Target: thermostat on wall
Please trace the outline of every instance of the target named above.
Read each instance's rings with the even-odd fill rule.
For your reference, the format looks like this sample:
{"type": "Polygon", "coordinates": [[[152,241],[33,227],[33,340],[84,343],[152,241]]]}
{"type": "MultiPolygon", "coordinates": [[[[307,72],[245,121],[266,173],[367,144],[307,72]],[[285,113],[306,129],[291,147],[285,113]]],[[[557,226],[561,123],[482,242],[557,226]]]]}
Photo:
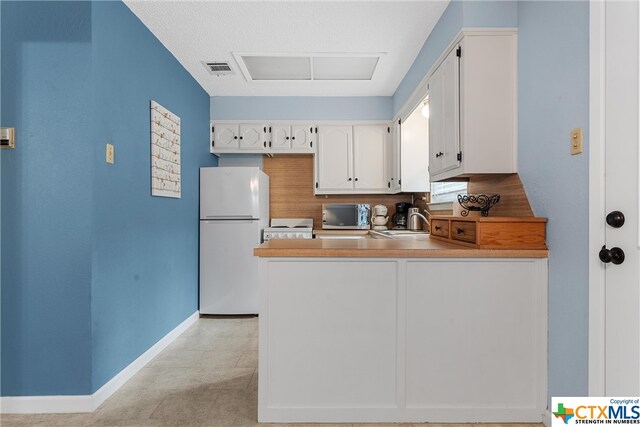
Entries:
{"type": "Polygon", "coordinates": [[[14,136],[15,132],[14,128],[0,128],[0,148],[5,149],[15,149],[15,141],[14,136]]]}

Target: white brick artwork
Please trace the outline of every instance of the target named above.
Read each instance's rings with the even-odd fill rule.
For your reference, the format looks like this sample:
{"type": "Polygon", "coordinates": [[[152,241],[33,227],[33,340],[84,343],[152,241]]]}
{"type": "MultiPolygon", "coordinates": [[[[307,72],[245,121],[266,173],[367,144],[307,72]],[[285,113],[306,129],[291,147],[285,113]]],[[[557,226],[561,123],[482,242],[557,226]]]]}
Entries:
{"type": "Polygon", "coordinates": [[[181,198],[180,133],[180,118],[154,101],[150,101],[151,123],[151,186],[152,196],[156,196],[177,198],[181,198]]]}

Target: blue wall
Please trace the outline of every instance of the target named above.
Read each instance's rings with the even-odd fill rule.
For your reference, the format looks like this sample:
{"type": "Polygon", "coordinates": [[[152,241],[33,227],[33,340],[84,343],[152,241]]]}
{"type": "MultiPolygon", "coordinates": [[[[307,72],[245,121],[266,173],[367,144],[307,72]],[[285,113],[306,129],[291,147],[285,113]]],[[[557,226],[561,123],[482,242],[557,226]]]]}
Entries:
{"type": "Polygon", "coordinates": [[[517,1],[504,1],[452,0],[425,42],[412,65],[394,93],[392,103],[393,115],[397,114],[407,101],[421,81],[462,28],[499,27],[517,27],[517,1]]]}
{"type": "Polygon", "coordinates": [[[589,48],[589,2],[549,2],[527,1],[518,3],[519,48],[519,172],[536,215],[548,217],[547,240],[550,252],[549,263],[549,396],[579,396],[588,394],[588,189],[588,162],[589,48]],[[583,127],[584,153],[577,156],[569,156],[569,137],[570,129],[583,127]]]}
{"type": "Polygon", "coordinates": [[[88,394],[91,390],[91,272],[93,149],[91,142],[91,3],[23,2],[2,2],[1,42],[2,58],[2,110],[1,125],[16,127],[16,150],[2,150],[2,269],[2,395],[88,394]]]}
{"type": "Polygon", "coordinates": [[[2,396],[91,394],[197,309],[198,269],[198,167],[216,165],[215,157],[208,153],[209,96],[122,2],[12,2],[2,1],[2,126],[16,126],[17,150],[2,152],[2,251],[6,256],[2,260],[2,396]],[[150,136],[149,101],[153,98],[182,118],[182,199],[150,197],[150,136]],[[103,162],[106,142],[116,145],[115,166],[103,162]]]}
{"type": "Polygon", "coordinates": [[[93,45],[95,174],[94,203],[92,306],[93,322],[93,391],[97,389],[146,350],[198,308],[198,234],[199,166],[214,166],[216,157],[209,154],[209,96],[134,14],[122,2],[94,2],[93,7],[93,45]],[[150,197],[150,141],[149,102],[151,98],[181,117],[181,151],[182,199],[150,197]],[[106,142],[114,143],[116,164],[110,166],[104,162],[104,146],[106,142]]]}
{"type": "Polygon", "coordinates": [[[307,119],[324,120],[388,120],[392,118],[392,97],[280,97],[276,96],[262,97],[225,97],[211,97],[211,118],[217,120],[303,120],[307,119]]]}

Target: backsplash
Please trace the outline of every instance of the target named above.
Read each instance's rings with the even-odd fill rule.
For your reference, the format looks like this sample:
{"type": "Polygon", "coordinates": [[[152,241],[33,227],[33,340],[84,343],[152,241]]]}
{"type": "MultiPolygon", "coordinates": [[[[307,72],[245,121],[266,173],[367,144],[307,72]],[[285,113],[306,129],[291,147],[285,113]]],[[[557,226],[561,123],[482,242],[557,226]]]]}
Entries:
{"type": "Polygon", "coordinates": [[[515,174],[505,174],[479,175],[471,177],[468,184],[468,194],[500,194],[500,201],[489,212],[489,216],[524,217],[530,217],[534,216],[522,183],[517,173],[515,174]]]}
{"type": "MultiPolygon", "coordinates": [[[[402,202],[411,202],[412,194],[387,195],[383,194],[341,195],[314,196],[314,160],[312,155],[282,155],[272,157],[264,156],[263,163],[263,170],[270,178],[270,201],[269,206],[271,218],[313,218],[314,229],[322,228],[322,203],[367,203],[373,205],[381,204],[388,207],[390,219],[395,211],[395,203],[402,202]]],[[[392,225],[390,220],[388,225],[392,225]]]]}
{"type": "MultiPolygon", "coordinates": [[[[496,217],[532,217],[534,214],[530,205],[523,185],[517,173],[513,174],[498,174],[476,175],[469,178],[467,194],[500,194],[500,201],[489,212],[489,216],[496,217]]],[[[431,211],[431,215],[459,215],[460,210],[458,202],[454,200],[453,205],[453,210],[441,211],[431,211]]],[[[414,205],[420,208],[421,210],[426,208],[425,193],[414,193],[414,205]]]]}

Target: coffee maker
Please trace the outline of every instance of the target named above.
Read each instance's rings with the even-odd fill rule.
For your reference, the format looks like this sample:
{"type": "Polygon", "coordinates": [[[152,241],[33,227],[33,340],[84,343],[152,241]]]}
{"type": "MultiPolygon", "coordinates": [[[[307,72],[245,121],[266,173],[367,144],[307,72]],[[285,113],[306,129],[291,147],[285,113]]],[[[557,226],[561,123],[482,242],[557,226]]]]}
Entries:
{"type": "Polygon", "coordinates": [[[409,209],[413,204],[406,202],[400,202],[395,204],[396,209],[395,213],[392,218],[393,223],[395,224],[394,229],[407,229],[407,218],[409,209]]]}

